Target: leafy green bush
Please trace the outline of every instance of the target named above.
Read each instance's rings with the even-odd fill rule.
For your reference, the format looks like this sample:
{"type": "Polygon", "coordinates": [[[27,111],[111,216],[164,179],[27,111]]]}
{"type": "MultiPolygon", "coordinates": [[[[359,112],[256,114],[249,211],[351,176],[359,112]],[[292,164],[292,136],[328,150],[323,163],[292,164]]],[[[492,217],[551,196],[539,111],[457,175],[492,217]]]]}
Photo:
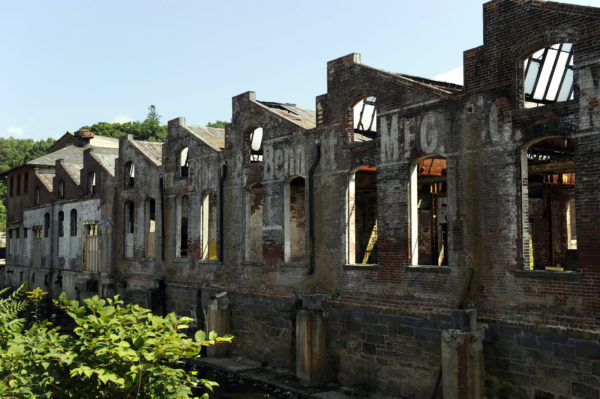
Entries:
{"type": "MultiPolygon", "coordinates": [[[[29,303],[21,298],[25,289],[21,287],[8,297],[0,300],[0,398],[190,398],[192,387],[202,385],[211,390],[216,383],[201,379],[193,373],[186,372],[182,367],[183,359],[199,357],[201,347],[232,340],[233,336],[217,337],[213,331],[208,338],[204,332],[198,331],[192,340],[182,333],[192,319],[185,317],[179,318],[173,313],[163,317],[154,315],[148,310],[137,305],[125,304],[117,297],[110,299],[102,299],[97,296],[84,300],[84,306],[62,294],[55,304],[63,309],[73,320],[76,326],[72,334],[63,334],[48,321],[38,321],[37,316],[28,328],[19,314],[29,303]]],[[[34,304],[40,292],[31,291],[29,295],[34,304]]]]}

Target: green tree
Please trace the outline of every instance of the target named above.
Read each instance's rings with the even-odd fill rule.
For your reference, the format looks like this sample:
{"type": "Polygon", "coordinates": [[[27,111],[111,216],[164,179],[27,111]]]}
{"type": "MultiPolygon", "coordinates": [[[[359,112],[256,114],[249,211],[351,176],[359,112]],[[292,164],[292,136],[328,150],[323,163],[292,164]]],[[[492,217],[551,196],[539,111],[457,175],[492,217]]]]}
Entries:
{"type": "Polygon", "coordinates": [[[156,111],[155,105],[151,104],[148,108],[148,112],[149,111],[147,115],[146,120],[151,120],[156,121],[159,126],[160,124],[160,117],[161,117],[156,111]]]}
{"type": "MultiPolygon", "coordinates": [[[[56,302],[72,319],[76,326],[72,334],[61,334],[59,328],[46,321],[40,321],[34,318],[29,327],[19,315],[28,302],[21,300],[24,289],[20,288],[8,298],[0,299],[0,398],[11,398],[189,398],[192,393],[191,387],[201,385],[211,390],[216,383],[201,379],[193,373],[187,372],[181,367],[183,359],[198,357],[202,347],[232,340],[231,336],[219,337],[213,332],[207,337],[203,331],[196,332],[194,339],[188,338],[183,332],[192,320],[185,317],[179,318],[173,313],[163,317],[154,315],[148,310],[132,304],[125,305],[118,297],[104,300],[96,296],[84,300],[85,305],[81,307],[78,301],[68,300],[63,293],[56,302]]],[[[32,301],[39,301],[41,292],[31,291],[28,295],[32,301]]]]}
{"type": "Polygon", "coordinates": [[[225,128],[226,125],[230,123],[230,122],[219,120],[214,121],[216,122],[211,122],[207,123],[207,127],[218,128],[225,128]]]}
{"type": "MultiPolygon", "coordinates": [[[[56,141],[51,138],[44,140],[35,141],[31,139],[16,139],[12,138],[0,138],[0,173],[4,172],[19,166],[31,160],[46,154],[48,148],[56,141]]],[[[7,192],[6,185],[6,177],[0,178],[0,231],[5,231],[6,227],[6,196],[7,192]]]]}

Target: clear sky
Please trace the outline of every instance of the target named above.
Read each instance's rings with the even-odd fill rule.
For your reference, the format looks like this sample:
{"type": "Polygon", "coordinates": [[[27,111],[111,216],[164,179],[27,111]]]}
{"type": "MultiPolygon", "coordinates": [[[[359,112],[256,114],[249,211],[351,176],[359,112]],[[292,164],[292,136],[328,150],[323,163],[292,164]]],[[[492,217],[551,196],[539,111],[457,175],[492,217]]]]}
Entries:
{"type": "MultiPolygon", "coordinates": [[[[259,100],[294,103],[303,108],[314,109],[315,97],[326,92],[326,62],[353,52],[361,53],[363,63],[380,69],[431,78],[462,67],[462,51],[482,44],[482,0],[306,0],[299,2],[248,0],[242,1],[172,0],[168,1],[98,0],[0,0],[0,137],[34,138],[58,137],[66,131],[101,121],[116,122],[145,119],[149,104],[155,105],[163,123],[182,115],[188,124],[201,125],[217,120],[231,120],[231,97],[249,90],[255,91],[259,100]]],[[[569,3],[600,6],[600,0],[570,0],[569,3]]]]}

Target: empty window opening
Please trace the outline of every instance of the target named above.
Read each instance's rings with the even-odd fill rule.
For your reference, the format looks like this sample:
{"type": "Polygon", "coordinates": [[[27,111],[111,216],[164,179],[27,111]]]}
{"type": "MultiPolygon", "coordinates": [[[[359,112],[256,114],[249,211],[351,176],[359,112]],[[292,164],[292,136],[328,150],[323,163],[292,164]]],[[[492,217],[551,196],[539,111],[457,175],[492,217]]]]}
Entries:
{"type": "Polygon", "coordinates": [[[132,201],[128,201],[124,204],[125,224],[125,258],[132,259],[134,255],[134,204],[132,201]]]}
{"type": "Polygon", "coordinates": [[[535,52],[524,61],[524,85],[525,107],[533,107],[550,103],[565,101],[570,100],[574,98],[573,89],[573,83],[574,79],[573,70],[573,47],[571,43],[558,43],[535,52]]]}
{"type": "Polygon", "coordinates": [[[48,237],[49,235],[50,221],[50,217],[49,213],[45,213],[44,218],[44,237],[48,237]]]}
{"type": "Polygon", "coordinates": [[[189,201],[187,195],[184,195],[177,198],[177,216],[176,253],[176,257],[181,258],[187,257],[188,253],[188,230],[189,208],[189,201]]]}
{"type": "Polygon", "coordinates": [[[14,246],[13,233],[13,229],[9,229],[8,232],[8,255],[12,255],[14,252],[14,246]]]}
{"type": "Polygon", "coordinates": [[[29,175],[27,171],[24,176],[24,193],[28,193],[29,177],[29,175]]]}
{"type": "Polygon", "coordinates": [[[263,189],[261,184],[259,183],[250,186],[247,190],[246,213],[247,217],[246,226],[246,259],[254,261],[258,261],[262,260],[263,226],[263,189]]]}
{"type": "Polygon", "coordinates": [[[63,237],[64,235],[64,213],[63,211],[59,211],[58,216],[58,235],[59,237],[63,237]]]}
{"type": "Polygon", "coordinates": [[[377,170],[373,167],[362,167],[349,175],[347,203],[348,207],[347,218],[347,235],[348,239],[347,250],[347,263],[352,264],[372,264],[377,263],[377,186],[377,170]]]}
{"type": "Polygon", "coordinates": [[[31,258],[33,268],[38,268],[42,266],[42,255],[43,249],[41,237],[42,235],[42,226],[34,226],[32,229],[33,236],[31,252],[32,260],[31,258]]]}
{"type": "Polygon", "coordinates": [[[94,172],[90,172],[88,175],[88,193],[91,195],[95,195],[96,193],[96,173],[94,172]]]}
{"type": "Polygon", "coordinates": [[[201,259],[210,260],[218,260],[217,249],[217,197],[215,191],[208,191],[203,197],[201,209],[201,259]]]}
{"type": "Polygon", "coordinates": [[[61,179],[58,184],[59,199],[64,199],[65,197],[65,185],[64,180],[61,179]]]}
{"type": "Polygon", "coordinates": [[[263,129],[264,128],[260,127],[255,129],[250,133],[248,139],[249,149],[250,155],[249,153],[249,158],[250,162],[262,162],[263,158],[263,129]]]}
{"type": "Polygon", "coordinates": [[[14,195],[14,179],[12,176],[9,181],[9,187],[10,197],[13,197],[14,195]]]}
{"type": "Polygon", "coordinates": [[[573,140],[555,136],[533,144],[523,151],[522,161],[523,229],[523,238],[524,268],[529,269],[546,269],[561,268],[567,270],[576,270],[577,235],[576,230],[575,189],[576,184],[573,140]]]}
{"type": "Polygon", "coordinates": [[[21,191],[21,177],[19,174],[17,177],[17,183],[16,187],[17,195],[20,195],[21,191]]]}
{"type": "Polygon", "coordinates": [[[447,249],[448,245],[447,236],[448,232],[447,211],[447,185],[446,181],[447,171],[447,163],[445,157],[433,156],[420,160],[412,165],[410,180],[410,216],[409,220],[411,265],[448,265],[447,249]]]}
{"type": "Polygon", "coordinates": [[[188,149],[188,147],[187,146],[180,151],[179,158],[179,173],[180,177],[187,177],[189,173],[188,149]]]}
{"type": "Polygon", "coordinates": [[[155,201],[153,198],[150,198],[145,201],[145,258],[154,258],[155,254],[156,236],[156,224],[155,201]]]}
{"type": "Polygon", "coordinates": [[[303,260],[306,254],[306,222],[305,179],[301,177],[295,177],[284,185],[284,231],[285,243],[284,252],[286,261],[299,261],[303,260]]]}
{"type": "Polygon", "coordinates": [[[354,134],[353,139],[354,142],[369,141],[376,137],[377,127],[376,97],[368,97],[361,100],[353,106],[352,113],[354,134]]]}
{"type": "Polygon", "coordinates": [[[34,191],[34,197],[35,205],[39,205],[40,203],[40,188],[38,187],[36,187],[34,191]]]}
{"type": "Polygon", "coordinates": [[[124,177],[125,187],[132,187],[134,186],[135,178],[135,166],[133,162],[127,162],[125,166],[125,173],[124,177]]]}
{"type": "Polygon", "coordinates": [[[73,236],[77,236],[77,211],[74,209],[73,208],[70,212],[70,235],[73,236]]]}
{"type": "Polygon", "coordinates": [[[83,250],[82,269],[92,272],[100,272],[100,245],[98,233],[98,223],[87,223],[84,225],[83,250]]]}

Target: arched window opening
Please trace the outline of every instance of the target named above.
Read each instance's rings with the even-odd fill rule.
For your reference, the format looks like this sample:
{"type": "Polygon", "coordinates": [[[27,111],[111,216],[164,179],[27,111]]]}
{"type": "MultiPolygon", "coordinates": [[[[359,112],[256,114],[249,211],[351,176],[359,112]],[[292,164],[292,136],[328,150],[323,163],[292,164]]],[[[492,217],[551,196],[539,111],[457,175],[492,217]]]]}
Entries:
{"type": "Polygon", "coordinates": [[[251,132],[248,137],[249,154],[249,158],[250,162],[263,162],[263,127],[258,127],[251,132]]]}
{"type": "Polygon", "coordinates": [[[48,237],[49,236],[50,222],[50,217],[49,213],[45,213],[44,218],[44,237],[48,237]]]}
{"type": "Polygon", "coordinates": [[[40,188],[38,187],[36,187],[34,191],[34,197],[35,205],[40,205],[40,188]]]}
{"type": "Polygon", "coordinates": [[[347,193],[347,236],[348,240],[347,249],[347,263],[352,264],[373,264],[377,263],[377,177],[377,171],[375,167],[369,167],[365,166],[350,174],[347,193]]]}
{"type": "Polygon", "coordinates": [[[154,258],[155,254],[156,224],[156,219],[155,202],[154,198],[148,198],[145,202],[145,258],[154,258]]]}
{"type": "Polygon", "coordinates": [[[376,137],[377,129],[377,122],[376,99],[375,97],[368,97],[361,100],[354,105],[352,110],[353,126],[354,133],[353,136],[353,141],[356,142],[368,141],[372,140],[376,137]]]}
{"type": "Polygon", "coordinates": [[[96,193],[96,174],[95,172],[92,172],[88,173],[88,193],[91,195],[95,195],[96,193]]]}
{"type": "Polygon", "coordinates": [[[27,171],[24,176],[24,193],[28,193],[29,177],[29,175],[27,171]]]}
{"type": "Polygon", "coordinates": [[[134,186],[135,178],[135,167],[134,163],[130,161],[126,163],[124,173],[124,177],[125,187],[132,187],[134,186]]]}
{"type": "Polygon", "coordinates": [[[246,222],[246,260],[258,261],[262,260],[263,234],[263,189],[261,184],[257,183],[248,188],[246,194],[247,199],[246,204],[246,213],[247,217],[246,222]]]}
{"type": "Polygon", "coordinates": [[[73,208],[70,212],[70,236],[77,236],[77,211],[74,209],[73,208]]]}
{"type": "Polygon", "coordinates": [[[59,199],[64,199],[65,197],[65,184],[64,180],[61,179],[58,184],[58,189],[59,199]]]}
{"type": "Polygon", "coordinates": [[[575,199],[576,185],[574,151],[574,140],[561,137],[552,137],[537,142],[523,150],[522,157],[523,256],[525,269],[550,270],[575,270],[577,244],[575,199]]]}
{"type": "Polygon", "coordinates": [[[410,212],[409,225],[411,246],[410,247],[411,265],[448,265],[448,250],[447,185],[446,181],[447,171],[447,162],[445,158],[437,156],[431,156],[413,164],[410,179],[410,212]]]}
{"type": "Polygon", "coordinates": [[[177,198],[177,216],[176,253],[176,257],[181,258],[187,257],[188,253],[188,230],[189,208],[189,202],[187,194],[177,198]]]}
{"type": "Polygon", "coordinates": [[[125,258],[132,259],[134,255],[134,204],[131,200],[124,203],[125,229],[125,258]]]}
{"type": "Polygon", "coordinates": [[[17,196],[21,194],[21,177],[19,174],[17,177],[17,187],[16,185],[17,196]]]}
{"type": "Polygon", "coordinates": [[[208,260],[218,260],[217,249],[217,197],[215,191],[208,191],[203,197],[202,201],[201,212],[201,259],[208,260]]]}
{"type": "Polygon", "coordinates": [[[556,102],[560,102],[574,99],[573,86],[574,77],[573,72],[573,47],[571,43],[558,43],[535,52],[524,61],[524,85],[525,107],[527,108],[556,102]]]}
{"type": "Polygon", "coordinates": [[[296,177],[285,183],[284,190],[284,238],[285,242],[284,249],[284,256],[286,261],[299,261],[303,260],[306,254],[306,215],[305,184],[305,179],[301,177],[296,177]]]}
{"type": "Polygon", "coordinates": [[[63,211],[59,211],[58,216],[58,235],[59,237],[63,237],[64,235],[64,213],[63,211]]]}
{"type": "Polygon", "coordinates": [[[182,178],[187,177],[189,173],[188,149],[188,147],[187,146],[180,151],[179,156],[179,176],[182,178]]]}

